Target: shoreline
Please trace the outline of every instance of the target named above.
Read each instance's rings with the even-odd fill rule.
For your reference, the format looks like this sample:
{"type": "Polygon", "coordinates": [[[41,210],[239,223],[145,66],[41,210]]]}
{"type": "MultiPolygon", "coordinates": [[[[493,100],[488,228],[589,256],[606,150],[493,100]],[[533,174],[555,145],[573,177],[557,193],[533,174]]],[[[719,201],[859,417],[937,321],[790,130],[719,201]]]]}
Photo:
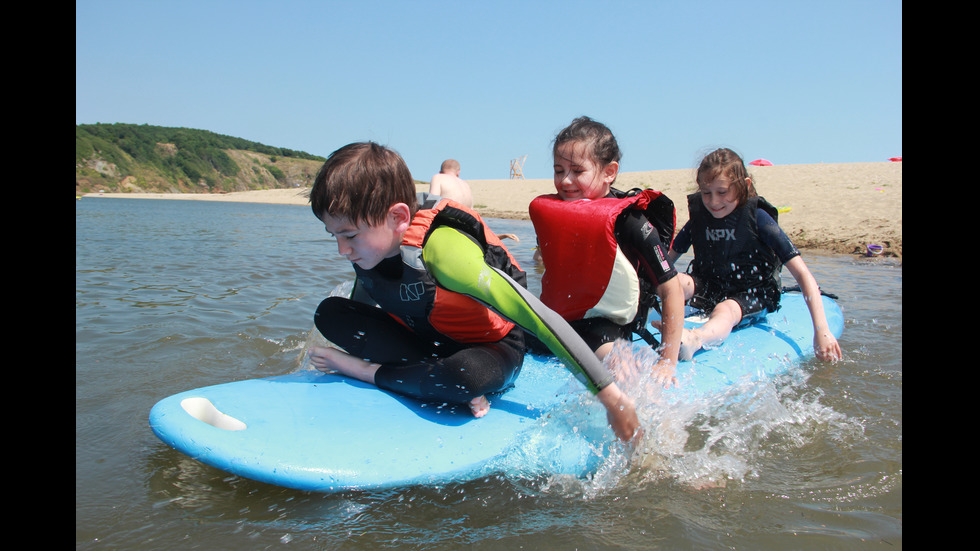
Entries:
{"type": "MultiPolygon", "coordinates": [[[[869,244],[881,245],[883,257],[902,257],[902,162],[875,162],[748,167],[759,194],[781,209],[778,223],[798,248],[832,253],[865,256],[869,244]]],[[[528,220],[527,207],[533,197],[554,192],[552,179],[499,180],[470,180],[476,210],[486,218],[528,220]]],[[[81,198],[95,197],[216,201],[308,205],[308,188],[292,188],[209,194],[177,193],[88,193],[81,198]]],[[[619,173],[615,186],[620,189],[649,187],[663,192],[674,201],[678,230],[687,220],[686,196],[696,190],[692,169],[619,173]]],[[[428,185],[417,185],[418,191],[427,191],[428,185]]]]}

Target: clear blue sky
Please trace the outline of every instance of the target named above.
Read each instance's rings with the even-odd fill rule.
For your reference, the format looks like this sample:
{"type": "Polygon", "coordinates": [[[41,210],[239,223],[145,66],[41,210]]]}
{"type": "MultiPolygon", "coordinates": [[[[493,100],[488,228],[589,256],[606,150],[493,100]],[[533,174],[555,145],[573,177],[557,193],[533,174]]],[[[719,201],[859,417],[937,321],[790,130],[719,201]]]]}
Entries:
{"type": "Polygon", "coordinates": [[[350,141],[373,140],[391,146],[404,156],[415,178],[427,181],[446,157],[459,159],[466,179],[508,178],[511,159],[527,154],[526,178],[552,177],[551,140],[574,117],[587,114],[611,127],[624,153],[621,171],[691,168],[706,149],[731,146],[749,160],[765,157],[777,164],[868,162],[902,155],[902,2],[886,0],[766,1],[662,0],[309,0],[76,0],[76,124],[120,122],[201,129],[324,156],[350,141]]]}

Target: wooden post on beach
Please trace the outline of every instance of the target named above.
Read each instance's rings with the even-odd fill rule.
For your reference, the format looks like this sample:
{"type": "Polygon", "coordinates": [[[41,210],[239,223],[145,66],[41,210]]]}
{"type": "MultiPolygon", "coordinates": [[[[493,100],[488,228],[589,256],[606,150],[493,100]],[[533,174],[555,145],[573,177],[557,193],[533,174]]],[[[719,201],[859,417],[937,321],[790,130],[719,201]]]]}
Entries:
{"type": "Polygon", "coordinates": [[[510,175],[510,179],[525,179],[522,171],[523,165],[527,155],[525,155],[517,159],[510,160],[511,166],[510,175]]]}

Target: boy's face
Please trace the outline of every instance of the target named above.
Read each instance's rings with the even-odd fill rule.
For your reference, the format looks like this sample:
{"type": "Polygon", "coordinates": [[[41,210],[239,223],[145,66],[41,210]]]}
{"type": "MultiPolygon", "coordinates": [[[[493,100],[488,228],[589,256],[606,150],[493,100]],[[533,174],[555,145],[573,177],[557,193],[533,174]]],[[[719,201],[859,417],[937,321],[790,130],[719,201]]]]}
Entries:
{"type": "Polygon", "coordinates": [[[344,256],[353,263],[366,270],[372,269],[385,258],[399,254],[402,236],[405,230],[399,226],[399,220],[389,212],[384,221],[377,225],[371,225],[363,221],[355,224],[345,217],[334,217],[325,213],[321,218],[327,231],[337,239],[339,253],[344,256]]]}
{"type": "Polygon", "coordinates": [[[554,162],[554,185],[559,196],[566,201],[572,201],[582,199],[596,199],[604,197],[609,193],[611,185],[618,173],[618,163],[614,162],[604,167],[598,166],[589,156],[587,152],[587,145],[581,142],[568,142],[557,146],[554,162]]]}

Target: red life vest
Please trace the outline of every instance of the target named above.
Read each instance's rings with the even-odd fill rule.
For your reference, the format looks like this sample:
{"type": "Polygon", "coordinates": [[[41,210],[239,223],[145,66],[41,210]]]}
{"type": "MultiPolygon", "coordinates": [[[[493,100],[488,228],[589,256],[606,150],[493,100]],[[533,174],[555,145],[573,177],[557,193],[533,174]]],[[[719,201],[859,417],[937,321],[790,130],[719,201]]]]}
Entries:
{"type": "Polygon", "coordinates": [[[422,248],[426,238],[436,227],[447,225],[464,232],[476,239],[484,250],[484,259],[488,265],[501,269],[521,284],[526,284],[526,275],[495,234],[487,228],[478,214],[460,204],[442,198],[435,204],[423,204],[403,237],[401,246],[402,278],[388,279],[374,270],[363,270],[354,265],[360,286],[381,308],[414,332],[437,341],[441,335],[463,343],[497,342],[510,332],[514,324],[492,311],[487,306],[468,296],[448,290],[437,283],[434,277],[426,268],[422,258],[422,248]]]}
{"type": "MultiPolygon", "coordinates": [[[[592,200],[563,201],[557,194],[538,196],[529,205],[529,213],[537,235],[539,249],[546,269],[542,277],[541,301],[569,321],[601,316],[623,326],[634,320],[640,304],[640,286],[636,266],[624,254],[615,237],[615,222],[623,211],[629,208],[645,210],[662,195],[655,190],[644,190],[634,195],[621,198],[609,197],[592,200]]],[[[662,224],[652,221],[656,227],[669,224],[668,235],[673,231],[673,207],[670,203],[670,219],[662,224]]]]}

